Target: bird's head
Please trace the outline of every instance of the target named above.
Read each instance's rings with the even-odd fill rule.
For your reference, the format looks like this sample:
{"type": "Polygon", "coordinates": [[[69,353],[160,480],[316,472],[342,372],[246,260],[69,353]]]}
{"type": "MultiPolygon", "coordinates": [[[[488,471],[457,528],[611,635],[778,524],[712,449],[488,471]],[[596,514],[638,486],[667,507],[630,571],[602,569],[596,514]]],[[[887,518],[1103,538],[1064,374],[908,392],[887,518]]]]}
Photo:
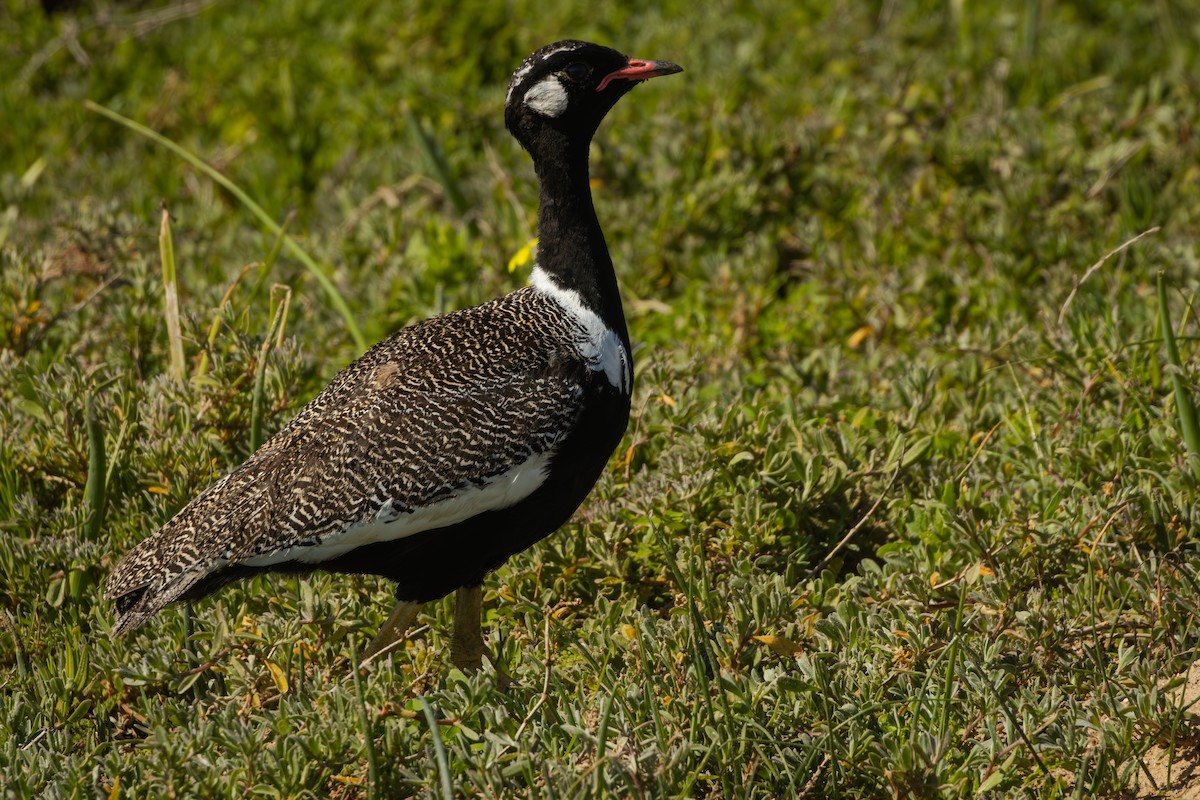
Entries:
{"type": "Polygon", "coordinates": [[[637,84],[650,78],[681,72],[682,68],[670,62],[633,59],[611,48],[576,40],[564,40],[541,48],[526,58],[511,79],[506,100],[505,117],[507,128],[527,150],[534,151],[538,139],[548,134],[562,136],[584,144],[590,141],[603,118],[621,97],[637,84]]]}

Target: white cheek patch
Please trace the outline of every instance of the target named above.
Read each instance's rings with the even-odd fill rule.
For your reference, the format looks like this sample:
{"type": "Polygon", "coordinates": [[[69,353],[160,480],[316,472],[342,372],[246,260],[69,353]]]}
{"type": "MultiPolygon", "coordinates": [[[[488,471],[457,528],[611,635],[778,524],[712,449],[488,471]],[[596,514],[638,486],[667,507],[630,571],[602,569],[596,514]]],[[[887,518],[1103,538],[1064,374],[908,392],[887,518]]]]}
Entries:
{"type": "Polygon", "coordinates": [[[555,118],[561,115],[566,109],[569,101],[566,91],[561,82],[556,76],[552,75],[543,79],[529,89],[524,98],[525,105],[544,116],[555,118]]]}

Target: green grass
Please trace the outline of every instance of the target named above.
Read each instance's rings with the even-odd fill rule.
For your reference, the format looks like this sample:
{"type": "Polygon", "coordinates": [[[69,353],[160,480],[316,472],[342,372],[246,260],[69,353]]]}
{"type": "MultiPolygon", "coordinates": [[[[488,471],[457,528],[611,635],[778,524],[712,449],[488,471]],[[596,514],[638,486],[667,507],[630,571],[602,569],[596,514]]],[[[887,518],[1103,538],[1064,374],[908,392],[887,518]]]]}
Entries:
{"type": "Polygon", "coordinates": [[[1145,765],[1151,750],[1186,755],[1200,737],[1196,714],[1168,693],[1196,658],[1200,491],[1193,463],[1200,256],[1200,14],[1182,0],[1081,2],[667,3],[634,12],[590,5],[321,3],[89,4],[80,12],[45,18],[35,3],[0,0],[0,618],[0,793],[5,797],[596,797],[1131,796],[1166,786],[1145,765]],[[361,349],[339,299],[368,342],[438,311],[479,303],[523,283],[505,264],[533,235],[537,193],[527,158],[502,130],[506,78],[527,51],[568,35],[682,63],[688,72],[638,89],[611,114],[592,152],[596,199],[622,283],[639,370],[631,429],[591,498],[566,528],[493,574],[485,590],[485,627],[514,688],[449,668],[450,600],[427,606],[407,647],[359,676],[347,665],[391,607],[389,586],[366,577],[256,578],[113,642],[100,583],[117,558],[268,436],[361,349]],[[173,380],[159,237],[164,203],[170,213],[186,378],[173,380]],[[88,101],[142,124],[212,167],[221,183],[162,145],[85,106],[88,101]]]}

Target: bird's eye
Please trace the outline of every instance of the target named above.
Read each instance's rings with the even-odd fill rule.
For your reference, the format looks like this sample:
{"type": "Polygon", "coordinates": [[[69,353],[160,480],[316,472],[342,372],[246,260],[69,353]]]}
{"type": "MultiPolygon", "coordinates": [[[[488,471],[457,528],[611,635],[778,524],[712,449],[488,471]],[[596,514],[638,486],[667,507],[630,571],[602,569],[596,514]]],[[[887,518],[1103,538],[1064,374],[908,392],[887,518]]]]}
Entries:
{"type": "Polygon", "coordinates": [[[581,82],[585,80],[591,75],[592,69],[586,63],[580,62],[572,62],[565,68],[564,72],[572,81],[581,82]]]}

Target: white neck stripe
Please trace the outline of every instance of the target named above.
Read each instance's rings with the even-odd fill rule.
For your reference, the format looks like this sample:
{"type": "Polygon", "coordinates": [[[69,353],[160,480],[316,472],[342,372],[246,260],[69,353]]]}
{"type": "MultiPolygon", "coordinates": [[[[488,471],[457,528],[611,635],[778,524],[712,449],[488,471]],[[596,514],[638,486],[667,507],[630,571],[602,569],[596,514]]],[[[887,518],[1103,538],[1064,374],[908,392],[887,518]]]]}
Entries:
{"type": "Polygon", "coordinates": [[[534,290],[556,301],[579,328],[579,336],[575,342],[577,351],[588,363],[591,369],[603,372],[611,384],[625,394],[630,394],[632,377],[629,358],[620,337],[591,309],[584,304],[578,292],[564,288],[539,266],[535,265],[531,275],[531,285],[534,290]]]}

